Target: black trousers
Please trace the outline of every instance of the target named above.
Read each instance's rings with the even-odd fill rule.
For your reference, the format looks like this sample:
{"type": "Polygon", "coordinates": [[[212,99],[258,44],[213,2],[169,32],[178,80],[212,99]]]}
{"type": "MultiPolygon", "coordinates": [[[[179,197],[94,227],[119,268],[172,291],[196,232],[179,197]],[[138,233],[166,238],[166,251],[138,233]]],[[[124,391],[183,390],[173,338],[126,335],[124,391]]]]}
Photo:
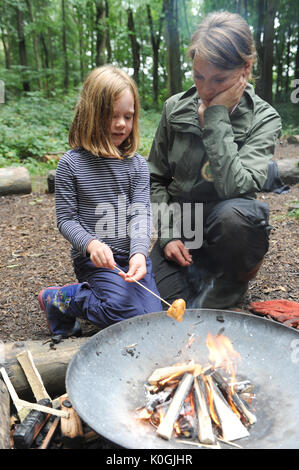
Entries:
{"type": "Polygon", "coordinates": [[[269,225],[269,210],[267,204],[256,200],[250,200],[242,198],[237,198],[214,203],[204,204],[203,213],[203,243],[201,248],[189,251],[193,258],[193,264],[188,267],[182,267],[173,261],[166,260],[158,239],[152,250],[150,256],[152,260],[156,283],[161,297],[171,303],[178,298],[185,298],[188,308],[225,308],[235,305],[247,291],[248,282],[243,280],[243,274],[250,271],[261,262],[269,248],[269,235],[271,227],[269,225]]]}

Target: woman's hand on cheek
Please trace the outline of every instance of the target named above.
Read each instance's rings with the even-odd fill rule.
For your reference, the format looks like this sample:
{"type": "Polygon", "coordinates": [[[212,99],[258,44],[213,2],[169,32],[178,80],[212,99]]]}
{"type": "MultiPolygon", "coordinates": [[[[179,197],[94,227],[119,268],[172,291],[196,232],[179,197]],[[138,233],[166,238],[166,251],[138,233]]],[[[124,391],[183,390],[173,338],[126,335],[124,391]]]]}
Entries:
{"type": "Polygon", "coordinates": [[[247,84],[246,78],[242,75],[236,83],[226,90],[219,93],[209,102],[208,107],[218,105],[222,105],[227,108],[229,112],[238,104],[243,94],[247,84]]]}
{"type": "Polygon", "coordinates": [[[112,251],[109,246],[104,243],[97,240],[92,240],[87,247],[87,252],[90,256],[90,259],[95,266],[98,267],[114,269],[115,263],[112,251]]]}

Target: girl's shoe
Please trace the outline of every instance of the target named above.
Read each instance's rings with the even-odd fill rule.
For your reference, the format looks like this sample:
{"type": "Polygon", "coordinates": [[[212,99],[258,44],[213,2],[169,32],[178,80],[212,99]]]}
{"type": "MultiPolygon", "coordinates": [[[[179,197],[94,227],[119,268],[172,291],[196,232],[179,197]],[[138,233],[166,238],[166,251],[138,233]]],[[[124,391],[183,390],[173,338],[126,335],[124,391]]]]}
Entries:
{"type": "Polygon", "coordinates": [[[45,312],[49,329],[52,335],[60,335],[65,338],[72,336],[80,336],[82,332],[79,321],[76,318],[70,304],[72,301],[80,284],[73,284],[61,287],[57,286],[46,288],[39,292],[38,299],[41,309],[45,312]]]}

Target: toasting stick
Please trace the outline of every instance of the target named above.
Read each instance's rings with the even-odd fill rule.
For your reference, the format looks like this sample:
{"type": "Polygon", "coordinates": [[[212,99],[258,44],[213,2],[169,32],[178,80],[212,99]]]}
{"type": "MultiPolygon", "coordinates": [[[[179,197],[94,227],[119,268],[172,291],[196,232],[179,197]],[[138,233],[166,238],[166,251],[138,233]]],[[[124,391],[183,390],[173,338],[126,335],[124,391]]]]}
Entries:
{"type": "MultiPolygon", "coordinates": [[[[167,311],[167,315],[171,317],[180,322],[183,318],[185,311],[186,307],[186,303],[184,299],[177,299],[171,304],[149,289],[141,283],[132,277],[131,279],[140,286],[146,290],[157,298],[162,302],[169,307],[167,311]]],[[[127,274],[117,266],[114,267],[120,272],[124,274],[127,274]]]]}

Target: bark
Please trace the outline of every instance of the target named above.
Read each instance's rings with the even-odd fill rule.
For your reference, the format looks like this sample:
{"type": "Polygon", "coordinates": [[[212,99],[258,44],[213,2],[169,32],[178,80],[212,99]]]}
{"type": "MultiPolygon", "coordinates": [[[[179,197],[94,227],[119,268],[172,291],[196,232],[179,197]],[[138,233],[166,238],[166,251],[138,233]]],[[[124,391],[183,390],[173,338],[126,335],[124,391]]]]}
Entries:
{"type": "Polygon", "coordinates": [[[272,97],[273,75],[273,61],[274,39],[274,22],[277,10],[278,0],[267,0],[267,6],[265,18],[264,35],[264,51],[263,76],[264,90],[263,97],[268,103],[272,104],[272,97]]]}
{"type": "Polygon", "coordinates": [[[75,339],[71,338],[60,342],[59,344],[55,345],[55,349],[51,349],[48,343],[37,341],[31,341],[8,343],[2,345],[1,361],[0,366],[5,368],[16,391],[19,398],[26,399],[35,402],[30,386],[16,356],[21,352],[25,350],[31,351],[35,365],[41,377],[45,387],[52,399],[65,393],[65,378],[68,365],[72,357],[85,342],[89,338],[81,338],[75,339]]]}
{"type": "Polygon", "coordinates": [[[0,449],[10,449],[10,398],[9,393],[4,382],[0,379],[0,449]]]}
{"type": "MultiPolygon", "coordinates": [[[[24,22],[23,13],[20,9],[16,7],[17,21],[18,44],[19,48],[19,52],[20,64],[23,68],[23,69],[22,75],[24,75],[24,71],[27,67],[27,61],[26,44],[24,32],[24,22]]],[[[26,92],[30,91],[30,85],[27,79],[23,76],[22,78],[23,86],[23,90],[26,92]]]]}
{"type": "Polygon", "coordinates": [[[299,78],[299,28],[298,26],[297,39],[297,46],[295,62],[295,74],[294,78],[298,80],[299,78]]]}
{"type": "Polygon", "coordinates": [[[262,35],[264,28],[265,1],[266,0],[258,0],[258,9],[257,13],[258,21],[255,38],[257,57],[257,68],[256,91],[257,94],[262,97],[264,93],[263,67],[264,59],[264,47],[262,41],[262,35]]]}
{"type": "Polygon", "coordinates": [[[69,81],[69,71],[68,56],[67,49],[66,28],[66,19],[65,4],[65,0],[61,0],[62,20],[62,45],[64,61],[64,90],[66,94],[68,93],[69,81]]]}
{"type": "Polygon", "coordinates": [[[97,30],[96,39],[96,66],[102,66],[105,62],[105,58],[104,54],[106,34],[105,36],[105,17],[106,15],[105,2],[101,0],[96,1],[96,32],[97,30]]]}
{"type": "Polygon", "coordinates": [[[138,86],[139,82],[139,78],[140,62],[140,47],[136,34],[133,12],[131,8],[130,7],[127,11],[128,15],[128,20],[127,24],[128,28],[132,51],[133,63],[134,74],[133,77],[138,86]]]}
{"type": "Polygon", "coordinates": [[[168,92],[170,96],[179,92],[182,90],[181,64],[180,61],[180,51],[179,34],[178,25],[177,4],[177,0],[167,0],[166,5],[166,32],[167,54],[168,83],[168,92]]]}
{"type": "Polygon", "coordinates": [[[165,0],[164,0],[161,13],[159,22],[158,33],[155,33],[155,31],[152,18],[151,9],[149,4],[146,4],[148,21],[150,29],[151,40],[153,52],[153,66],[152,70],[153,76],[153,92],[154,102],[156,106],[158,103],[159,81],[159,73],[158,69],[159,65],[159,52],[161,40],[161,35],[162,25],[164,20],[165,8],[166,4],[165,0]]]}
{"type": "MultiPolygon", "coordinates": [[[[42,85],[41,80],[39,76],[40,67],[39,52],[37,37],[34,31],[32,34],[32,38],[34,54],[35,60],[36,70],[38,73],[38,84],[40,91],[42,87],[42,85]]],[[[29,18],[31,23],[34,24],[34,20],[31,3],[30,0],[26,0],[27,10],[28,8],[29,18]]]]}

